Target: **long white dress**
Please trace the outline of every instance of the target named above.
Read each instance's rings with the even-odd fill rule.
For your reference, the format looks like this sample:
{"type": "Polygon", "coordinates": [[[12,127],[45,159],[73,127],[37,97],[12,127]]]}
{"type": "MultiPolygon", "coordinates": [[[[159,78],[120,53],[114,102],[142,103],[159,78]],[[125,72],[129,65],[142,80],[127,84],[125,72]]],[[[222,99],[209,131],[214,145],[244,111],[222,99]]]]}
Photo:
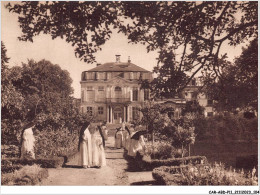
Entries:
{"type": "Polygon", "coordinates": [[[106,166],[106,161],[102,138],[99,132],[97,130],[92,136],[92,150],[93,148],[92,155],[92,165],[95,166],[101,167],[106,166]]]}
{"type": "Polygon", "coordinates": [[[83,141],[80,144],[79,165],[82,166],[92,166],[92,138],[88,128],[87,128],[82,136],[83,141]]]}
{"type": "Polygon", "coordinates": [[[142,134],[139,138],[139,140],[131,139],[131,144],[128,151],[128,155],[134,157],[135,157],[137,152],[139,151],[143,151],[145,146],[145,143],[143,135],[142,134]]]}
{"type": "Polygon", "coordinates": [[[124,131],[124,138],[125,144],[125,148],[128,152],[130,145],[130,143],[131,139],[129,138],[131,138],[128,132],[129,131],[124,131]]]}
{"type": "Polygon", "coordinates": [[[119,148],[118,149],[122,148],[123,144],[123,135],[122,130],[120,130],[116,132],[115,139],[115,148],[119,148]]]}
{"type": "Polygon", "coordinates": [[[21,154],[21,158],[29,157],[35,159],[34,146],[35,139],[33,133],[32,128],[29,128],[25,130],[24,131],[22,139],[21,154]]]}
{"type": "Polygon", "coordinates": [[[107,142],[108,138],[108,131],[106,127],[107,126],[103,126],[101,127],[102,131],[102,132],[104,136],[104,138],[107,142]]]}

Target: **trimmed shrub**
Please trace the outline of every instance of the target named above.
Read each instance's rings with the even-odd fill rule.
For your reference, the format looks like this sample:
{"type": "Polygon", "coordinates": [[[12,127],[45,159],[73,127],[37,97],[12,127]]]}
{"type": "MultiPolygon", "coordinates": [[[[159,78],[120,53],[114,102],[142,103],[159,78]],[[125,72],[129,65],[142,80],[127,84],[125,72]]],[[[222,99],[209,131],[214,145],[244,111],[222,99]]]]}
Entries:
{"type": "Polygon", "coordinates": [[[1,185],[35,185],[42,181],[42,179],[47,178],[48,176],[48,170],[46,169],[41,168],[39,165],[33,165],[31,166],[27,165],[25,166],[19,170],[14,171],[13,173],[2,174],[1,183],[1,185]]]}
{"type": "MultiPolygon", "coordinates": [[[[55,158],[45,159],[21,159],[17,158],[9,159],[2,159],[2,167],[11,167],[22,165],[31,165],[31,166],[35,164],[38,165],[43,168],[57,168],[63,166],[64,162],[64,157],[53,157],[55,158]]],[[[5,168],[7,169],[9,168],[5,168]]]]}
{"type": "Polygon", "coordinates": [[[139,166],[140,166],[146,170],[152,170],[157,167],[164,166],[177,166],[190,164],[194,165],[198,164],[202,164],[207,163],[207,158],[204,156],[195,156],[180,158],[173,158],[160,160],[158,159],[151,159],[151,157],[149,156],[143,156],[142,159],[137,161],[139,166]]]}
{"type": "Polygon", "coordinates": [[[247,175],[242,172],[238,173],[234,171],[230,170],[229,171],[224,168],[224,165],[218,164],[212,165],[194,165],[196,166],[188,165],[174,166],[168,167],[164,166],[157,168],[153,170],[153,177],[161,183],[165,185],[258,185],[256,174],[256,170],[255,169],[247,175]]]}

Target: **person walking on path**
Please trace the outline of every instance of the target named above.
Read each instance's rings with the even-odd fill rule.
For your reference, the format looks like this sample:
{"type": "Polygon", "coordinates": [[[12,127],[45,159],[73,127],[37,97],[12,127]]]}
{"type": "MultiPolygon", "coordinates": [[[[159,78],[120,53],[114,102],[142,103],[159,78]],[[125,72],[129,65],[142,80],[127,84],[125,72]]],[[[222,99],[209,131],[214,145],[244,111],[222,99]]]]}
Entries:
{"type": "Polygon", "coordinates": [[[92,150],[93,148],[92,155],[92,165],[95,167],[102,167],[106,166],[106,161],[104,148],[105,144],[105,139],[100,126],[96,126],[92,125],[94,126],[90,128],[93,128],[92,133],[93,131],[92,138],[92,150]]]}
{"type": "Polygon", "coordinates": [[[90,133],[89,128],[90,123],[89,122],[85,122],[82,127],[80,131],[79,144],[78,148],[79,152],[79,166],[81,166],[84,168],[88,168],[92,166],[92,138],[90,133]]]}

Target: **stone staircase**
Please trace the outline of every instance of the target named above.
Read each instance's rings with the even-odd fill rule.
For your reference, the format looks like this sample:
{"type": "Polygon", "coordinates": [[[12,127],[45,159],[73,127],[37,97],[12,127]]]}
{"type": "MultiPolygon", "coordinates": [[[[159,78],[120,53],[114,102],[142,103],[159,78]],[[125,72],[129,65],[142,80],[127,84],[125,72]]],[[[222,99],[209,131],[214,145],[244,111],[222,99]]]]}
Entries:
{"type": "Polygon", "coordinates": [[[106,125],[108,132],[108,136],[110,137],[114,137],[116,130],[116,128],[118,128],[122,126],[121,124],[108,124],[106,125]]]}

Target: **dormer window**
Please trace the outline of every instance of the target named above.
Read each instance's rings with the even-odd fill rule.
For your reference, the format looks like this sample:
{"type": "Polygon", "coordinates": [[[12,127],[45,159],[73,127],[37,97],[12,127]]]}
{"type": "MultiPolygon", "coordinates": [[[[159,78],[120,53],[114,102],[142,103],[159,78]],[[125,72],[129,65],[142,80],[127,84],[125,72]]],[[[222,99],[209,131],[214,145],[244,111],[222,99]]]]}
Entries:
{"type": "Polygon", "coordinates": [[[122,91],[121,87],[117,86],[115,87],[115,91],[122,91]]]}

